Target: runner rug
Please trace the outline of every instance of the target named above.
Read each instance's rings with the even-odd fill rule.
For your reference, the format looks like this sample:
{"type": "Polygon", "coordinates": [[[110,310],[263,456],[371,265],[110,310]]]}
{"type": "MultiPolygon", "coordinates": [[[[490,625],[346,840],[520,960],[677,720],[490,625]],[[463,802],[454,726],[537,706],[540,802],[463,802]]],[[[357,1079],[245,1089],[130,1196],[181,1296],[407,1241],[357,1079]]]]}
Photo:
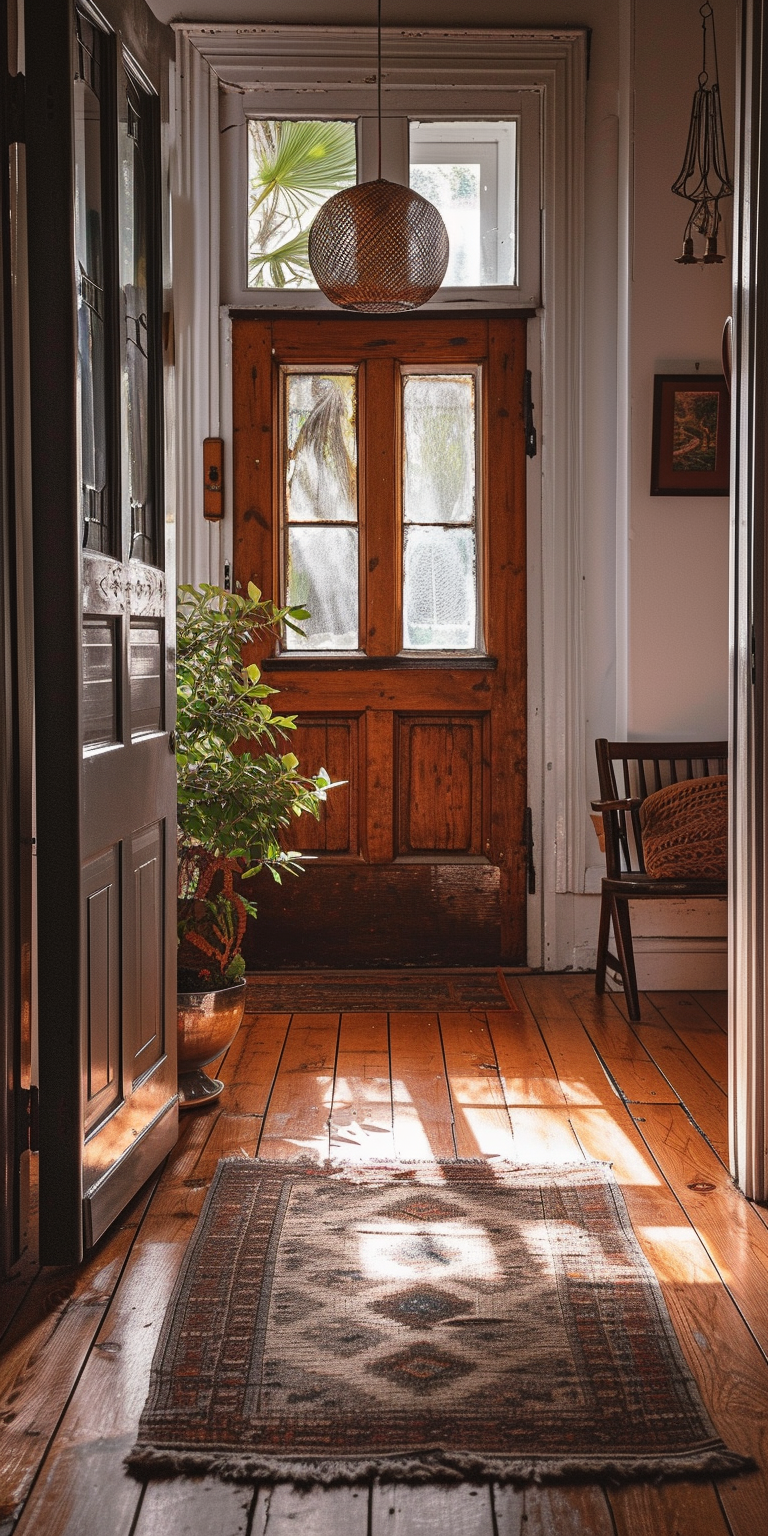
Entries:
{"type": "Polygon", "coordinates": [[[376,1475],[395,1480],[545,1481],[589,1479],[627,1480],[732,1473],[752,1464],[723,1445],[710,1421],[676,1338],[659,1286],[634,1237],[620,1190],[606,1164],[528,1168],[475,1162],[363,1166],[229,1160],[220,1162],[162,1327],[136,1446],[127,1461],[139,1476],[208,1472],[227,1478],[315,1484],[354,1483],[376,1475]]]}

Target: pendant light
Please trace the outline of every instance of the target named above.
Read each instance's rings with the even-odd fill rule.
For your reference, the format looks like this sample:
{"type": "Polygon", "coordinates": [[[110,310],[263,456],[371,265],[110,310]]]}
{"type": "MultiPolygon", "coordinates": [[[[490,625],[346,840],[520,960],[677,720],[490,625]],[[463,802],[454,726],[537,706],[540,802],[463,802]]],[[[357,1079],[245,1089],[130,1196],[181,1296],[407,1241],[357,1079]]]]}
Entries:
{"type": "Polygon", "coordinates": [[[381,0],[378,0],[377,44],[378,179],[357,184],[334,195],[319,210],[310,228],[308,244],[309,263],[319,287],[334,304],[346,310],[377,314],[407,312],[425,303],[438,290],[446,274],[449,254],[448,234],[438,209],[410,188],[381,177],[381,0]]]}
{"type": "Polygon", "coordinates": [[[702,18],[703,46],[702,66],[693,100],[685,156],[681,170],[671,190],[693,205],[684,233],[682,255],[675,259],[680,264],[714,264],[723,262],[724,256],[718,252],[717,240],[721,221],[720,200],[733,195],[733,185],[729,173],[725,146],[719,85],[714,14],[710,0],[705,0],[698,11],[702,18]],[[698,258],[694,252],[694,231],[698,232],[706,242],[704,255],[698,258]],[[711,64],[715,74],[711,85],[708,69],[708,31],[711,24],[711,64]]]}

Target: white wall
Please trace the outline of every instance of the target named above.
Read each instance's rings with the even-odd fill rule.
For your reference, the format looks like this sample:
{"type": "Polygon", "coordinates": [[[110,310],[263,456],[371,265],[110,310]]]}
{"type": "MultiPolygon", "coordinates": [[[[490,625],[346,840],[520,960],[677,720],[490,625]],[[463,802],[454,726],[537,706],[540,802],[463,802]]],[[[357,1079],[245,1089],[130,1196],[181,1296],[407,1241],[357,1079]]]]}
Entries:
{"type": "MultiPolygon", "coordinates": [[[[595,793],[593,740],[597,735],[670,738],[726,735],[728,658],[727,498],[653,498],[649,495],[653,373],[717,367],[723,321],[730,308],[730,267],[677,266],[687,206],[669,190],[683,157],[691,101],[700,63],[700,21],[696,0],[559,0],[551,5],[522,0],[387,0],[384,24],[439,26],[588,25],[592,30],[586,130],[585,501],[583,568],[587,782],[595,793]]],[[[724,972],[725,906],[704,914],[700,905],[676,913],[669,904],[637,913],[641,983],[712,985],[724,972]]],[[[371,0],[150,0],[161,19],[337,24],[376,20],[371,0]]],[[[552,963],[560,966],[593,964],[596,930],[600,850],[589,826],[587,865],[579,891],[558,897],[558,940],[552,963]]],[[[732,143],[736,0],[715,0],[721,77],[729,154],[732,143]]]]}

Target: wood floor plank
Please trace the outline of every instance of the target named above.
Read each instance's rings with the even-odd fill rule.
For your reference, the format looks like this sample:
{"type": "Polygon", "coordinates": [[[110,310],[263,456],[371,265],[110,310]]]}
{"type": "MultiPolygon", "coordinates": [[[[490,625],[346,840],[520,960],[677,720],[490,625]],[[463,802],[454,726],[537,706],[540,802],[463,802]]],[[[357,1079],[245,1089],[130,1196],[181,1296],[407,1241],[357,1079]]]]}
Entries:
{"type": "Polygon", "coordinates": [[[164,1313],[206,1192],[194,1177],[194,1168],[216,1121],[206,1113],[190,1114],[191,1125],[183,1124],[180,1141],[168,1159],[164,1173],[136,1235],[120,1281],[16,1529],[20,1536],[104,1536],[106,1510],[109,1518],[109,1536],[130,1536],[142,1487],[126,1470],[122,1460],[133,1444],[148,1388],[150,1365],[164,1313]]]}
{"type": "Polygon", "coordinates": [[[728,991],[695,991],[690,994],[701,1006],[727,1035],[728,1029],[728,991]]]}
{"type": "Polygon", "coordinates": [[[517,1011],[488,1013],[487,1021],[494,1047],[506,1106],[563,1106],[565,1097],[555,1074],[543,1037],[521,991],[517,1011]]]}
{"type": "MultiPolygon", "coordinates": [[[[723,1285],[704,1247],[685,1216],[640,1134],[643,1125],[636,1126],[627,1110],[618,1104],[614,1109],[575,1108],[572,1113],[574,1128],[587,1155],[613,1163],[637,1238],[658,1277],[677,1335],[716,1428],[730,1448],[755,1457],[760,1470],[717,1482],[719,1493],[733,1536],[752,1536],[768,1527],[768,1364],[723,1285]]],[[[680,1532],[690,1530],[685,1513],[688,1483],[669,1484],[664,1496],[674,1510],[677,1499],[680,1532]]],[[[658,1513],[658,1526],[662,1531],[667,1514],[658,1513]]],[[[648,1487],[649,1500],[659,1491],[648,1487]]]]}
{"type": "Polygon", "coordinates": [[[190,1187],[193,1180],[207,1188],[215,1172],[218,1161],[222,1158],[239,1157],[251,1158],[255,1157],[263,1122],[261,1116],[241,1114],[232,1114],[222,1111],[219,1115],[194,1167],[190,1180],[190,1187]]]}
{"type": "Polygon", "coordinates": [[[259,1489],[251,1536],[368,1536],[369,1488],[319,1488],[303,1493],[287,1485],[259,1489]]]}
{"type": "Polygon", "coordinates": [[[223,1482],[215,1478],[191,1477],[176,1477],[172,1479],[151,1482],[147,1485],[133,1536],[247,1536],[250,1515],[255,1499],[253,1487],[223,1482]]]}
{"type": "Polygon", "coordinates": [[[387,1013],[342,1013],[330,1122],[330,1138],[331,1156],[359,1161],[393,1158],[394,1152],[392,1101],[387,1013]]]}
{"type": "Polygon", "coordinates": [[[340,1021],[338,1014],[304,1014],[293,1014],[264,1122],[258,1156],[269,1159],[303,1155],[325,1160],[330,1154],[329,1118],[333,1094],[333,1082],[340,1021]]]}
{"type": "Polygon", "coordinates": [[[441,1011],[439,1017],[453,1116],[457,1155],[462,1158],[483,1157],[515,1158],[512,1128],[502,1089],[492,1041],[485,1016],[479,1013],[441,1011]]]}
{"type": "Polygon", "coordinates": [[[230,1111],[264,1115],[290,1022],[290,1014],[278,1014],[246,1015],[237,1036],[225,1058],[218,1075],[226,1083],[225,1106],[230,1111]]]}
{"type": "Polygon", "coordinates": [[[687,1047],[691,1053],[723,1092],[727,1092],[728,1080],[727,1039],[722,1030],[691,994],[668,992],[649,992],[647,997],[687,1047]]]}
{"type": "Polygon", "coordinates": [[[596,996],[592,976],[575,976],[562,979],[561,985],[564,993],[572,1002],[593,1045],[622,1094],[632,1103],[665,1103],[678,1101],[678,1096],[651,1059],[642,1043],[625,1018],[620,1014],[618,1025],[611,995],[596,996]]]}
{"type": "Polygon", "coordinates": [[[610,1491],[610,1504],[615,1521],[617,1536],[730,1536],[729,1527],[713,1483],[689,1483],[663,1486],[635,1485],[610,1491]]]}
{"type": "Polygon", "coordinates": [[[494,1536],[491,1495],[489,1487],[471,1487],[466,1484],[449,1487],[436,1485],[412,1486],[376,1482],[372,1490],[370,1536],[494,1536]]]}
{"type": "Polygon", "coordinates": [[[456,1154],[453,1136],[451,1103],[446,1076],[438,1017],[436,1013],[391,1012],[389,1016],[390,1050],[394,1148],[397,1156],[406,1161],[425,1159],[444,1160],[454,1158],[456,1154]]]}
{"type": "Polygon", "coordinates": [[[514,1139],[514,1158],[516,1162],[549,1164],[566,1164],[581,1161],[583,1154],[571,1125],[569,1108],[563,1107],[520,1106],[509,1110],[514,1139]]]}
{"type": "MultiPolygon", "coordinates": [[[[598,1487],[549,1487],[521,1489],[495,1486],[493,1492],[497,1536],[617,1536],[604,1489],[598,1487]]],[[[636,1536],[645,1536],[640,1529],[636,1536]]]]}
{"type": "Polygon", "coordinates": [[[120,1278],[152,1191],[148,1186],[82,1266],[63,1269],[46,1268],[40,1272],[7,1333],[0,1365],[0,1421],[3,1425],[3,1449],[0,1470],[0,1519],[16,1515],[22,1506],[47,1445],[54,1432],[120,1278]]]}
{"type": "Polygon", "coordinates": [[[533,1011],[553,1062],[566,1103],[576,1105],[608,1105],[615,1102],[618,1096],[616,1090],[611,1084],[570,1001],[563,993],[557,977],[530,977],[519,984],[533,1011]]]}
{"type": "MultiPolygon", "coordinates": [[[[727,1098],[647,996],[643,1006],[643,1022],[631,1025],[671,1084],[688,1111],[727,1167],[728,1161],[727,1098]]],[[[622,996],[615,995],[612,999],[613,1006],[625,1016],[627,1007],[622,996]]]]}
{"type": "Polygon", "coordinates": [[[768,1231],[750,1203],[743,1196],[717,1158],[688,1121],[682,1109],[671,1106],[649,1106],[639,1130],[694,1227],[740,1311],[768,1359],[768,1231]]]}

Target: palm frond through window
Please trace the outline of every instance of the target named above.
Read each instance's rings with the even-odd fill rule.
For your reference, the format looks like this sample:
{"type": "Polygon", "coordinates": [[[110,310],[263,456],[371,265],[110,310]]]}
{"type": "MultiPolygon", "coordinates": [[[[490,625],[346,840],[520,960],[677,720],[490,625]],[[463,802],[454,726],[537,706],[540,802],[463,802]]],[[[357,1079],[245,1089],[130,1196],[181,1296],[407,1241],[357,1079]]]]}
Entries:
{"type": "Polygon", "coordinates": [[[309,288],[315,286],[309,264],[307,246],[309,228],[319,207],[332,195],[357,181],[355,122],[270,120],[254,119],[248,123],[248,286],[255,288],[309,288]]]}

